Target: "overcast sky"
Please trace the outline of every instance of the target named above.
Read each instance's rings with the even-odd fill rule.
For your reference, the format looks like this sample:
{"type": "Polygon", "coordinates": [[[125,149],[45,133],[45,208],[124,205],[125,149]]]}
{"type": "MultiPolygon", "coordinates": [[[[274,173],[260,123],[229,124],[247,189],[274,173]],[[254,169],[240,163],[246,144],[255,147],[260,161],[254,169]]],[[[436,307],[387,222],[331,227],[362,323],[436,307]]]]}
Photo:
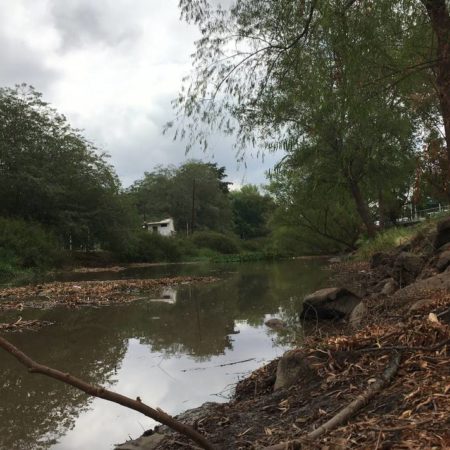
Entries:
{"type": "MultiPolygon", "coordinates": [[[[183,142],[173,142],[170,135],[162,136],[162,126],[174,117],[170,102],[176,96],[181,84],[181,78],[190,71],[190,58],[197,35],[196,29],[180,21],[176,0],[0,0],[0,86],[10,86],[24,82],[32,85],[43,94],[45,99],[66,115],[73,126],[83,129],[86,136],[111,155],[111,159],[125,187],[159,164],[179,164],[186,159],[183,142]]],[[[259,184],[264,182],[264,172],[278,160],[280,156],[268,155],[263,161],[250,155],[246,157],[247,168],[236,162],[231,138],[216,136],[209,154],[194,149],[188,156],[225,165],[231,181],[239,185],[243,182],[259,184]]]]}

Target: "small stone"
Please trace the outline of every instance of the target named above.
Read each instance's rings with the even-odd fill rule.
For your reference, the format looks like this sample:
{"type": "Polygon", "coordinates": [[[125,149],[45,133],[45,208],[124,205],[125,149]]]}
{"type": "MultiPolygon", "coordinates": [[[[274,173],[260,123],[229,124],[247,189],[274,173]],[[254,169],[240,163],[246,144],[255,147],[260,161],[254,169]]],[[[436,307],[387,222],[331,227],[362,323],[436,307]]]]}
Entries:
{"type": "Polygon", "coordinates": [[[117,450],[152,450],[158,447],[165,438],[165,436],[161,434],[157,433],[152,434],[147,436],[144,435],[134,440],[131,440],[123,444],[119,445],[114,448],[117,450]]]}
{"type": "Polygon", "coordinates": [[[385,283],[381,292],[381,294],[388,296],[388,295],[392,295],[398,288],[398,286],[396,282],[393,278],[389,278],[385,283]]]}
{"type": "Polygon", "coordinates": [[[351,314],[350,315],[349,321],[350,325],[354,328],[360,328],[361,325],[363,321],[367,316],[368,312],[368,310],[364,302],[360,302],[353,310],[351,314]]]}
{"type": "Polygon", "coordinates": [[[290,350],[284,354],[278,363],[275,383],[274,388],[275,391],[282,388],[286,388],[298,383],[305,384],[318,379],[318,374],[310,365],[307,360],[299,350],[290,350]]]}
{"type": "Polygon", "coordinates": [[[412,313],[419,311],[429,305],[433,303],[433,300],[431,299],[422,299],[417,301],[409,308],[409,312],[412,313]]]}
{"type": "Polygon", "coordinates": [[[287,328],[286,327],[286,323],[280,319],[276,318],[270,318],[272,319],[268,319],[265,323],[266,326],[272,329],[278,330],[287,328]]]}

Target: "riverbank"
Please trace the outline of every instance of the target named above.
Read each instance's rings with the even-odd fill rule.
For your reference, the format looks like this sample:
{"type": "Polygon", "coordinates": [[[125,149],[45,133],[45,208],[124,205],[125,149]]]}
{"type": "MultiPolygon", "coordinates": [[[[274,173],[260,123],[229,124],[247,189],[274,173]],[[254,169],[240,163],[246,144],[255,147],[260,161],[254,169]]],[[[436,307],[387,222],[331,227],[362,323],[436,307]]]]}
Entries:
{"type": "MultiPolygon", "coordinates": [[[[439,223],[436,230],[420,234],[389,253],[375,253],[369,263],[345,263],[339,266],[334,282],[337,289],[343,286],[362,299],[358,323],[349,324],[350,313],[340,318],[342,326],[339,331],[324,333],[319,326],[316,334],[305,339],[301,346],[253,373],[237,385],[234,397],[226,404],[209,404],[180,416],[180,420],[193,424],[219,449],[264,448],[284,442],[293,442],[292,448],[346,448],[447,448],[450,444],[449,422],[450,402],[450,387],[448,378],[450,334],[450,219],[439,223]],[[362,404],[343,420],[312,440],[311,434],[359,398],[362,404]],[[279,378],[287,368],[292,380],[280,387],[279,378]],[[371,386],[384,386],[371,394],[371,386]],[[386,368],[390,375],[387,379],[386,368]]],[[[163,427],[157,427],[154,434],[150,432],[138,442],[125,444],[121,449],[167,449],[192,448],[188,441],[163,427]]],[[[331,298],[328,307],[336,300],[331,298]]]]}

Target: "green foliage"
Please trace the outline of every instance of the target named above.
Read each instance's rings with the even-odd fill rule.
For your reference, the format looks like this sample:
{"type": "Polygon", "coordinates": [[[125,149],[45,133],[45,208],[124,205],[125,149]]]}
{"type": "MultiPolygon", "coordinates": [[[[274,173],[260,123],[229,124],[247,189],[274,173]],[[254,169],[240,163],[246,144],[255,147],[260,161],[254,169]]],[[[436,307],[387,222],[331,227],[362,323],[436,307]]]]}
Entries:
{"type": "Polygon", "coordinates": [[[237,241],[233,237],[219,233],[211,231],[202,231],[194,233],[191,238],[195,245],[199,248],[207,249],[223,254],[234,254],[239,253],[240,250],[237,241]]]}
{"type": "Polygon", "coordinates": [[[231,228],[231,212],[228,194],[228,183],[224,181],[226,176],[224,167],[219,167],[215,164],[196,161],[189,161],[177,167],[170,166],[165,168],[160,167],[152,172],[146,172],[143,179],[136,181],[128,191],[129,195],[134,201],[143,220],[160,220],[167,217],[173,217],[175,225],[177,231],[189,229],[199,230],[212,229],[224,232],[231,228]]]}
{"type": "Polygon", "coordinates": [[[268,195],[262,195],[256,186],[250,185],[245,185],[238,191],[230,192],[233,215],[234,232],[242,239],[250,239],[267,235],[269,233],[268,224],[269,218],[274,206],[272,198],[268,195]]]}
{"type": "Polygon", "coordinates": [[[376,237],[372,239],[367,239],[359,241],[359,247],[355,255],[356,259],[365,260],[369,260],[372,255],[378,252],[386,252],[392,250],[396,247],[407,242],[412,239],[417,232],[416,228],[410,227],[409,228],[403,227],[396,228],[392,228],[378,233],[376,237]]]}
{"type": "Polygon", "coordinates": [[[107,156],[99,151],[76,130],[72,128],[65,118],[42,100],[42,95],[29,86],[22,85],[12,89],[0,87],[0,214],[39,222],[55,233],[67,247],[88,249],[98,245],[107,245],[117,238],[116,230],[129,226],[130,218],[119,195],[120,183],[113,169],[107,162],[107,156]]]}
{"type": "Polygon", "coordinates": [[[60,244],[54,235],[45,230],[42,226],[36,223],[32,223],[19,219],[0,218],[0,259],[1,269],[3,273],[12,272],[16,269],[33,268],[47,268],[59,265],[64,261],[65,255],[60,244]]]}
{"type": "Polygon", "coordinates": [[[286,155],[279,167],[284,179],[278,185],[282,190],[278,197],[287,194],[280,216],[290,216],[288,220],[281,219],[281,225],[300,226],[311,239],[327,240],[331,247],[352,248],[364,225],[367,234],[374,235],[376,217],[382,224],[395,221],[410,194],[415,175],[416,161],[424,129],[435,128],[439,121],[438,101],[433,88],[434,47],[431,27],[424,7],[418,0],[365,2],[318,1],[308,0],[304,2],[239,0],[228,6],[217,6],[216,2],[205,0],[180,0],[183,18],[196,24],[202,32],[193,59],[194,70],[174,103],[180,121],[176,135],[189,136],[188,149],[195,143],[206,144],[211,131],[218,129],[235,136],[238,150],[254,146],[267,151],[282,149],[286,155]],[[294,189],[283,189],[289,183],[296,184],[294,189]]]}
{"type": "Polygon", "coordinates": [[[179,261],[182,256],[180,249],[175,240],[170,238],[164,237],[157,234],[151,233],[144,231],[138,231],[132,238],[125,250],[120,256],[123,260],[133,262],[170,262],[179,261]]]}

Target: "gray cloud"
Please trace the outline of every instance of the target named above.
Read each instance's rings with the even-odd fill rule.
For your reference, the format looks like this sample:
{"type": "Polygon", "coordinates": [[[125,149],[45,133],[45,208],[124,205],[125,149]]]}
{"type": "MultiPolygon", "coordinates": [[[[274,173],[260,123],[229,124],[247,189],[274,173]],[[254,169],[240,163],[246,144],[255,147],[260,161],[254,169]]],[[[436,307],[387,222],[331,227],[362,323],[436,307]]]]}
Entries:
{"type": "Polygon", "coordinates": [[[128,185],[158,165],[179,164],[191,158],[215,162],[226,167],[230,180],[238,185],[248,182],[258,184],[264,182],[264,173],[279,159],[279,155],[267,155],[264,161],[247,155],[244,163],[237,163],[232,138],[216,134],[212,139],[207,154],[196,147],[185,156],[185,142],[173,141],[172,134],[162,135],[163,125],[174,117],[170,101],[177,96],[183,76],[190,71],[190,58],[198,33],[196,29],[180,22],[177,0],[78,0],[37,0],[33,2],[0,0],[0,8],[8,8],[9,16],[0,16],[0,85],[10,85],[26,81],[44,93],[44,98],[68,117],[73,126],[84,129],[86,137],[111,154],[111,160],[124,185],[128,185]]]}
{"type": "Polygon", "coordinates": [[[49,89],[52,83],[59,79],[60,73],[56,69],[49,66],[43,59],[41,54],[28,46],[26,42],[19,40],[13,39],[2,32],[3,27],[0,20],[0,85],[13,87],[15,84],[26,83],[35,86],[38,90],[45,91],[49,89]]]}
{"type": "Polygon", "coordinates": [[[134,16],[127,10],[120,18],[113,14],[117,9],[107,1],[66,0],[63,2],[59,0],[51,0],[51,11],[54,21],[54,25],[59,32],[62,39],[62,48],[64,51],[92,44],[98,44],[102,43],[111,46],[115,46],[128,43],[130,44],[139,37],[139,31],[133,27],[133,21],[126,20],[134,16]]]}

